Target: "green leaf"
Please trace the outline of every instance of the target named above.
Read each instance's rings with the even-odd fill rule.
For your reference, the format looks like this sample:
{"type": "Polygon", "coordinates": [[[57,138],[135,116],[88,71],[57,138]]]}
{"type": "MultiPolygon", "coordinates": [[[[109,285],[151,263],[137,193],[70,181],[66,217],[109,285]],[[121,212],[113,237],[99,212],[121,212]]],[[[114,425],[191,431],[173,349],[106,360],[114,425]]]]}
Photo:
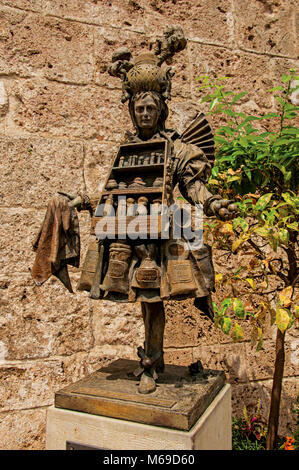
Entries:
{"type": "Polygon", "coordinates": [[[212,101],[210,105],[210,109],[212,110],[218,102],[219,101],[218,97],[216,98],[212,101]]]}
{"type": "Polygon", "coordinates": [[[242,234],[238,239],[233,242],[232,247],[232,252],[235,252],[239,247],[240,246],[250,238],[250,234],[242,234]]]}
{"type": "Polygon", "coordinates": [[[220,307],[220,311],[222,315],[224,315],[229,306],[232,304],[232,300],[231,298],[227,298],[223,300],[220,307]]]}
{"type": "Polygon", "coordinates": [[[222,331],[226,334],[230,334],[229,333],[231,329],[232,321],[230,317],[224,316],[226,317],[222,317],[221,322],[221,327],[222,331]]]}
{"type": "Polygon", "coordinates": [[[221,184],[219,180],[212,178],[209,180],[209,184],[219,186],[221,184]]]}
{"type": "Polygon", "coordinates": [[[290,75],[282,74],[282,82],[285,83],[291,80],[292,80],[292,75],[290,75]]]}
{"type": "Polygon", "coordinates": [[[256,288],[256,282],[251,278],[246,278],[246,281],[250,284],[251,288],[255,290],[256,288]]]}
{"type": "Polygon", "coordinates": [[[293,326],[295,319],[295,317],[292,312],[289,312],[289,317],[290,319],[287,329],[289,329],[293,326]]]}
{"type": "Polygon", "coordinates": [[[249,180],[250,182],[252,179],[252,177],[251,170],[245,170],[245,173],[247,177],[249,180]]]}
{"type": "Polygon", "coordinates": [[[298,231],[298,223],[296,222],[292,222],[294,223],[287,224],[287,227],[291,229],[291,230],[298,231]]]}
{"type": "Polygon", "coordinates": [[[290,135],[294,135],[295,133],[295,135],[299,133],[299,129],[294,127],[284,127],[282,130],[282,135],[286,135],[284,134],[290,135]]]}
{"type": "Polygon", "coordinates": [[[240,228],[244,231],[242,232],[247,232],[249,228],[249,226],[246,220],[243,218],[238,217],[233,220],[233,228],[236,229],[238,227],[242,227],[240,228]]]}
{"type": "Polygon", "coordinates": [[[231,101],[231,105],[235,104],[238,101],[244,96],[248,93],[246,92],[242,92],[234,96],[233,100],[231,101]]]}
{"type": "Polygon", "coordinates": [[[244,339],[244,333],[242,327],[236,322],[234,322],[234,327],[232,331],[232,338],[234,342],[236,342],[240,341],[244,339]]]}
{"type": "Polygon", "coordinates": [[[265,227],[258,227],[254,229],[254,232],[261,236],[266,238],[267,237],[269,233],[269,229],[268,228],[264,226],[265,227]]]}
{"type": "Polygon", "coordinates": [[[268,119],[274,117],[279,117],[280,115],[276,113],[270,113],[263,116],[264,119],[268,119]]]}
{"type": "Polygon", "coordinates": [[[214,311],[216,314],[217,316],[219,313],[219,312],[217,304],[214,302],[212,302],[213,307],[214,311]]]}
{"type": "Polygon", "coordinates": [[[297,207],[299,202],[299,198],[295,196],[293,196],[289,193],[282,193],[282,196],[284,200],[285,200],[287,204],[293,206],[293,207],[297,207]]]}
{"type": "Polygon", "coordinates": [[[231,109],[225,108],[221,111],[225,114],[229,116],[233,117],[237,115],[237,113],[233,112],[231,109]]]}
{"type": "Polygon", "coordinates": [[[247,148],[249,144],[249,140],[247,135],[246,137],[242,137],[239,139],[240,143],[243,147],[247,148]]]}
{"type": "Polygon", "coordinates": [[[215,141],[215,143],[223,144],[227,143],[227,140],[225,138],[218,135],[215,135],[214,139],[215,141]]]}
{"type": "Polygon", "coordinates": [[[233,308],[235,313],[238,317],[243,318],[245,317],[245,311],[244,306],[241,300],[237,298],[234,298],[233,301],[233,308]]]}
{"type": "Polygon", "coordinates": [[[228,223],[224,223],[220,229],[220,232],[225,234],[229,234],[233,235],[234,233],[232,224],[228,223]]]}
{"type": "Polygon", "coordinates": [[[279,297],[280,305],[283,307],[288,307],[290,306],[292,302],[293,286],[289,286],[285,288],[279,293],[279,297]]]}
{"type": "Polygon", "coordinates": [[[231,183],[235,181],[239,181],[241,179],[241,175],[232,175],[234,176],[229,176],[227,180],[227,183],[231,183]]]}
{"type": "Polygon", "coordinates": [[[278,86],[273,88],[272,88],[268,90],[269,92],[278,91],[283,91],[284,89],[284,87],[282,86],[278,86]]]}
{"type": "Polygon", "coordinates": [[[294,314],[295,318],[299,319],[299,307],[298,305],[294,305],[294,314]]]}
{"type": "Polygon", "coordinates": [[[220,135],[218,134],[224,135],[222,134],[227,134],[233,136],[235,135],[234,129],[228,126],[221,126],[218,130],[217,134],[220,135]]]}
{"type": "Polygon", "coordinates": [[[244,120],[242,124],[244,125],[248,123],[248,122],[260,120],[262,119],[261,117],[253,116],[247,116],[244,120]]]}
{"type": "Polygon", "coordinates": [[[282,97],[278,96],[274,96],[275,99],[283,106],[284,106],[284,99],[282,97]]]}
{"type": "Polygon", "coordinates": [[[270,201],[272,197],[273,193],[269,193],[264,195],[259,198],[256,205],[255,206],[255,211],[263,211],[266,207],[270,201]]]}
{"type": "Polygon", "coordinates": [[[289,232],[285,229],[280,229],[278,233],[279,234],[279,238],[282,243],[286,245],[288,243],[289,239],[289,232]]]}
{"type": "Polygon", "coordinates": [[[279,307],[276,312],[276,324],[279,329],[282,333],[288,329],[291,318],[290,318],[288,310],[284,308],[281,308],[279,307]]]}
{"type": "Polygon", "coordinates": [[[290,180],[292,176],[292,172],[290,171],[286,172],[286,173],[284,177],[284,181],[286,182],[290,181],[290,180]]]}

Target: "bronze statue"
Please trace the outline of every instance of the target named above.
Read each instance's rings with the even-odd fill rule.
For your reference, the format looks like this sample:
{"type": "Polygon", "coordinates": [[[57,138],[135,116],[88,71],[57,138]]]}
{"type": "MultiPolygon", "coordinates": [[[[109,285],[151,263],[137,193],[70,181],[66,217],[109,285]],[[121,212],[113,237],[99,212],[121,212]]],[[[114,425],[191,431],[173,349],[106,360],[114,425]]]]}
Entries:
{"type": "MultiPolygon", "coordinates": [[[[123,83],[123,102],[129,100],[129,110],[136,133],[127,132],[126,141],[120,148],[113,163],[103,192],[95,203],[87,194],[71,195],[63,193],[51,205],[35,245],[37,253],[32,275],[37,283],[42,283],[52,274],[57,275],[71,292],[67,269],[67,264],[78,266],[79,244],[78,223],[74,208],[90,211],[97,241],[91,243],[84,263],[78,289],[90,291],[91,298],[109,300],[117,302],[141,302],[145,331],[144,348],[138,347],[140,366],[136,371],[136,376],[140,376],[139,393],[149,393],[155,391],[158,374],[164,369],[163,352],[163,340],[165,321],[163,301],[169,299],[181,300],[192,297],[196,307],[213,319],[211,293],[214,289],[214,273],[210,247],[201,242],[195,245],[183,235],[180,239],[174,236],[174,224],[173,213],[168,214],[167,237],[163,228],[163,213],[174,206],[173,191],[177,184],[184,199],[191,205],[202,205],[205,215],[227,220],[236,216],[237,210],[233,203],[209,192],[206,187],[211,171],[214,155],[214,143],[211,129],[204,115],[200,114],[181,135],[165,127],[168,111],[167,101],[170,97],[172,72],[170,67],[160,67],[164,61],[184,48],[187,42],[180,27],[171,27],[157,43],[155,52],[143,52],[133,60],[131,53],[124,47],[113,54],[110,74],[121,78],[123,83]],[[130,227],[137,220],[142,229],[138,231],[139,237],[133,237],[130,227]],[[103,222],[113,228],[103,235],[103,222]],[[156,232],[154,237],[149,228],[152,221],[156,232]]],[[[187,218],[182,225],[192,227],[192,217],[187,218]]]]}

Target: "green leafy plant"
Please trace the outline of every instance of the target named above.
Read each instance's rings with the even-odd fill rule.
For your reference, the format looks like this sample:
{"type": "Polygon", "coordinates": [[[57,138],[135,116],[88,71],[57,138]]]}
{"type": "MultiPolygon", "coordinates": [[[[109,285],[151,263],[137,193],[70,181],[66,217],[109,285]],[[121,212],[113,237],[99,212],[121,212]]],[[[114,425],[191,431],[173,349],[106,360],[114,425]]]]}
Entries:
{"type": "Polygon", "coordinates": [[[233,418],[232,423],[232,450],[264,450],[265,448],[263,444],[260,440],[254,439],[249,439],[247,435],[242,431],[244,430],[245,422],[243,418],[233,418]]]}
{"type": "Polygon", "coordinates": [[[256,412],[253,415],[249,416],[246,406],[244,406],[243,411],[243,417],[237,419],[233,418],[232,426],[233,446],[232,444],[233,450],[265,450],[266,435],[267,431],[266,423],[260,412],[260,402],[259,400],[256,412]]]}
{"type": "Polygon", "coordinates": [[[214,302],[215,314],[215,326],[222,329],[225,334],[230,334],[235,342],[245,338],[241,323],[245,319],[251,321],[251,343],[258,350],[262,349],[265,326],[268,319],[277,326],[276,351],[275,366],[266,445],[267,449],[273,449],[277,442],[280,400],[284,365],[284,348],[285,334],[299,316],[299,307],[296,303],[295,288],[298,283],[298,229],[299,201],[298,192],[299,158],[299,129],[293,124],[299,108],[290,102],[290,97],[298,88],[292,86],[298,79],[293,69],[289,75],[283,75],[281,85],[270,90],[280,109],[276,112],[261,116],[251,116],[237,109],[246,92],[236,93],[226,90],[226,77],[215,78],[204,75],[200,77],[201,85],[200,89],[208,92],[202,101],[210,103],[210,113],[224,116],[227,122],[218,128],[215,135],[216,149],[216,160],[209,183],[210,190],[226,198],[236,200],[239,208],[239,217],[230,222],[210,221],[206,224],[206,234],[213,237],[213,246],[226,251],[229,257],[243,250],[246,254],[251,253],[251,259],[242,265],[231,275],[216,274],[216,281],[218,286],[222,285],[231,290],[231,297],[225,298],[219,306],[214,302]],[[259,297],[258,308],[249,299],[259,297]]]}

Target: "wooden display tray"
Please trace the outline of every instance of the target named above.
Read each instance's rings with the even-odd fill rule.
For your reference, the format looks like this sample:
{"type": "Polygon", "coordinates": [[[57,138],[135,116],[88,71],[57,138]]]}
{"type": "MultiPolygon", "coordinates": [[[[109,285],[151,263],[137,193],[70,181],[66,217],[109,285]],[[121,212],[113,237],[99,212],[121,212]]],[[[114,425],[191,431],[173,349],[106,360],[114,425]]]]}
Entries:
{"type": "Polygon", "coordinates": [[[151,171],[163,170],[164,166],[164,164],[159,163],[155,163],[153,164],[149,164],[132,166],[114,167],[112,168],[113,172],[130,173],[130,172],[141,173],[151,171]]]}
{"type": "MultiPolygon", "coordinates": [[[[114,161],[114,167],[118,167],[118,163],[121,156],[126,156],[134,154],[141,154],[154,152],[161,151],[164,153],[164,164],[167,157],[166,150],[167,152],[168,141],[164,139],[155,139],[152,140],[128,143],[120,145],[116,157],[114,161]]],[[[145,167],[148,165],[141,165],[141,167],[145,167]]],[[[120,168],[126,168],[125,166],[120,168]]]]}
{"type": "Polygon", "coordinates": [[[108,191],[103,191],[102,195],[104,196],[107,195],[111,194],[118,195],[135,195],[156,194],[161,194],[164,188],[160,187],[139,187],[137,188],[133,188],[115,189],[108,191]]]}
{"type": "MultiPolygon", "coordinates": [[[[138,229],[138,233],[145,236],[152,232],[159,237],[161,236],[161,215],[152,216],[152,220],[150,216],[124,217],[119,217],[111,218],[106,217],[106,220],[110,219],[110,220],[115,222],[110,225],[113,227],[111,233],[107,230],[104,234],[110,235],[115,234],[116,237],[125,233],[129,236],[130,234],[129,230],[129,226],[134,219],[138,217],[139,225],[138,229]]],[[[91,221],[91,233],[97,236],[97,232],[96,227],[99,222],[105,218],[99,217],[93,217],[91,221]]]]}
{"type": "MultiPolygon", "coordinates": [[[[104,188],[98,201],[98,206],[105,201],[103,198],[113,194],[114,205],[118,203],[117,198],[119,196],[136,197],[136,203],[139,196],[144,196],[148,198],[150,204],[157,196],[161,201],[162,206],[164,202],[165,172],[168,153],[168,142],[163,139],[149,141],[125,144],[120,146],[105,182],[104,188]],[[163,163],[148,163],[143,165],[119,166],[119,161],[121,156],[128,157],[134,155],[140,156],[152,154],[152,152],[162,154],[164,159],[163,163]],[[115,179],[118,184],[122,181],[126,182],[128,186],[122,189],[108,189],[107,184],[110,179],[115,179]],[[136,176],[141,177],[147,186],[131,187],[130,186],[136,176]],[[158,187],[153,186],[153,181],[160,176],[162,185],[158,187]]],[[[117,216],[115,218],[115,229],[113,224],[113,232],[116,238],[119,234],[127,233],[127,227],[135,217],[127,217],[126,220],[117,216]]],[[[103,218],[101,215],[103,208],[97,211],[96,206],[91,222],[91,234],[95,236],[95,227],[103,218]]],[[[146,235],[150,235],[150,215],[147,215],[143,226],[147,229],[143,232],[138,231],[142,238],[146,235]]],[[[158,238],[161,234],[161,216],[158,216],[157,225],[153,233],[158,233],[158,238]]],[[[148,204],[148,214],[150,214],[150,208],[148,204]]],[[[110,235],[109,231],[105,233],[110,235]]]]}
{"type": "Polygon", "coordinates": [[[161,192],[163,197],[163,191],[165,180],[165,170],[168,153],[168,142],[162,139],[156,140],[120,145],[117,153],[108,175],[106,179],[104,189],[102,193],[101,198],[106,195],[111,194],[149,194],[152,192],[161,192]],[[152,163],[119,166],[119,161],[121,156],[128,157],[133,155],[140,156],[148,155],[159,150],[161,156],[163,154],[164,163],[152,163]],[[118,182],[123,181],[127,182],[128,187],[124,189],[107,189],[107,184],[110,179],[116,179],[118,182]],[[129,186],[136,176],[143,177],[146,181],[148,186],[136,188],[130,188],[129,186]],[[152,187],[151,182],[158,176],[163,178],[163,184],[161,188],[152,187]]]}
{"type": "Polygon", "coordinates": [[[55,393],[55,407],[84,412],[89,414],[98,415],[153,425],[189,431],[225,384],[225,375],[223,371],[206,370],[201,376],[191,376],[187,367],[166,365],[165,372],[160,375],[157,384],[157,389],[152,393],[147,395],[139,394],[138,389],[139,379],[136,378],[133,372],[140,364],[136,361],[120,359],[81,380],[55,393]]]}

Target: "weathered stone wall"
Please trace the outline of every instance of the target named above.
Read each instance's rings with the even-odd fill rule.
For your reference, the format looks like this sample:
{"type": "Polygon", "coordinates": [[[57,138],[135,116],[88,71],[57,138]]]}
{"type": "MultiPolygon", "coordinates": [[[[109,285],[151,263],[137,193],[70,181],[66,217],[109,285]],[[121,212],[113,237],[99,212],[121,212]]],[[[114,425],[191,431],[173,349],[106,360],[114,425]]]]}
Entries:
{"type": "MultiPolygon", "coordinates": [[[[117,145],[129,123],[127,108],[120,103],[120,82],[106,73],[113,50],[125,44],[134,53],[146,47],[170,24],[181,24],[189,41],[188,48],[173,59],[177,71],[174,79],[169,124],[181,130],[200,108],[200,95],[196,77],[205,72],[231,76],[231,88],[250,91],[243,101],[243,108],[259,112],[270,112],[275,104],[265,91],[277,83],[282,73],[298,65],[298,40],[299,14],[294,0],[1,0],[0,5],[0,143],[1,147],[0,176],[0,232],[1,264],[0,285],[0,449],[44,449],[46,410],[53,402],[54,392],[118,357],[135,358],[136,347],[143,343],[143,326],[140,310],[130,304],[121,308],[113,303],[92,301],[86,293],[69,294],[54,277],[40,288],[34,287],[29,270],[35,260],[31,245],[44,215],[47,202],[58,190],[75,192],[79,190],[96,191],[102,183],[117,145]]],[[[205,367],[223,368],[233,386],[233,412],[240,416],[244,403],[252,411],[261,397],[263,411],[267,413],[273,368],[275,329],[270,327],[261,352],[253,351],[248,340],[236,344],[220,332],[188,302],[167,302],[166,361],[187,364],[200,358],[205,367]]],[[[281,432],[286,432],[288,425],[294,421],[291,411],[298,388],[298,336],[293,328],[288,334],[284,386],[281,414],[281,432]]],[[[88,242],[89,215],[80,213],[80,223],[84,256],[88,242]]],[[[218,271],[230,268],[225,259],[215,253],[215,266],[218,271]]],[[[78,270],[73,269],[71,274],[74,287],[79,277],[78,270]]]]}

